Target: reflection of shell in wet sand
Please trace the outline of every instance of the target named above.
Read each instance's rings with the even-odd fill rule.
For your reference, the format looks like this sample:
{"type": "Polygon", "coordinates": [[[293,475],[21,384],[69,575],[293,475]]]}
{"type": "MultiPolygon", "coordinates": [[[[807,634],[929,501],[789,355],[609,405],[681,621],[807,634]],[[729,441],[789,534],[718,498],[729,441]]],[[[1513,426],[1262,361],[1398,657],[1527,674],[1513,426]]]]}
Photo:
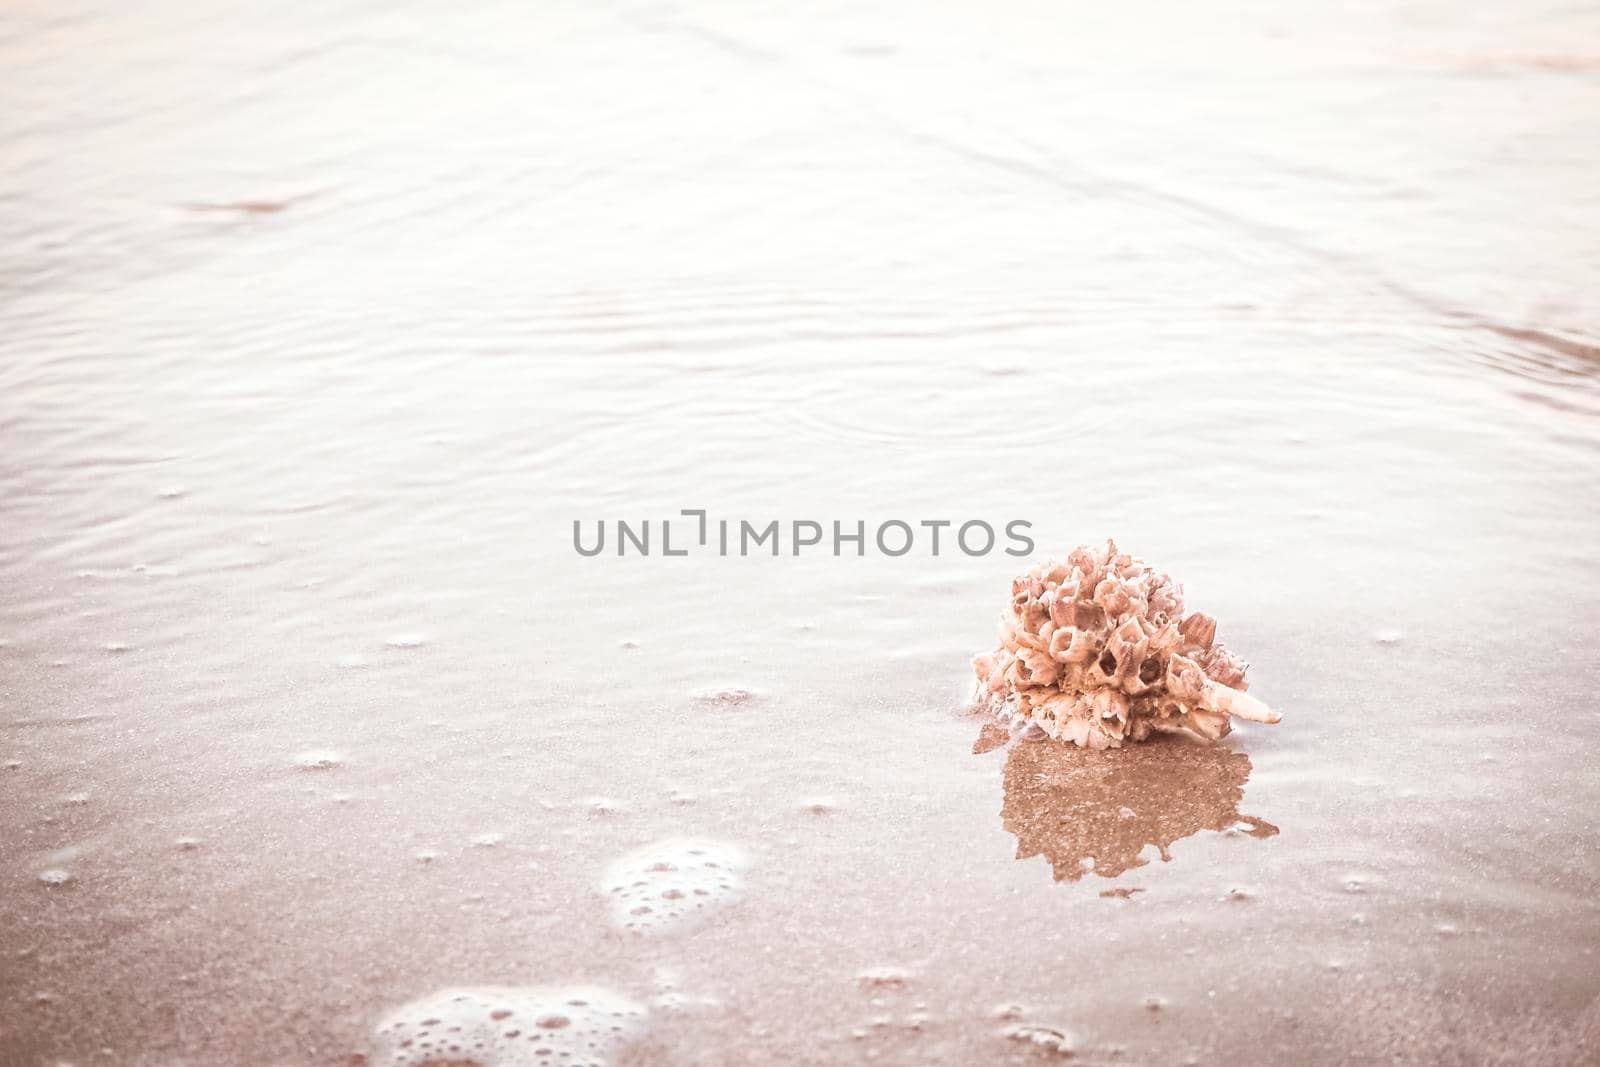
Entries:
{"type": "Polygon", "coordinates": [[[1008,752],[1003,774],[1002,825],[1018,839],[1017,859],[1044,855],[1058,880],[1077,880],[1089,871],[1110,878],[1147,862],[1140,853],[1153,844],[1165,862],[1170,844],[1204,830],[1222,831],[1243,823],[1251,837],[1264,838],[1278,834],[1277,826],[1238,813],[1252,764],[1245,754],[1175,738],[1161,738],[1149,744],[1101,752],[1042,742],[1019,742],[1008,752]]]}

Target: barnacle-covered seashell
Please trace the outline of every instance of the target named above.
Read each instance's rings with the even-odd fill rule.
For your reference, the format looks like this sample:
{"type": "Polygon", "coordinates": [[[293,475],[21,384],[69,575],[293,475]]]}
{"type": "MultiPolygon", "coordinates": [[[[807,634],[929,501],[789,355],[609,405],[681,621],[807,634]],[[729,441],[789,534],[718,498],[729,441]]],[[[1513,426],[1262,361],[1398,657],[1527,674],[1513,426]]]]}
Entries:
{"type": "Polygon", "coordinates": [[[1230,732],[1232,717],[1273,724],[1280,716],[1246,692],[1246,662],[1216,642],[1216,621],[1203,613],[1184,614],[1181,585],[1141,560],[1120,552],[1109,539],[1102,548],[1073,548],[1065,562],[1042,562],[1012,582],[1011,603],[1001,620],[999,649],[974,658],[979,701],[1007,721],[1036,724],[1052,737],[1094,750],[1121,746],[1124,740],[1144,740],[1155,732],[1188,732],[1213,740],[1230,732]]]}

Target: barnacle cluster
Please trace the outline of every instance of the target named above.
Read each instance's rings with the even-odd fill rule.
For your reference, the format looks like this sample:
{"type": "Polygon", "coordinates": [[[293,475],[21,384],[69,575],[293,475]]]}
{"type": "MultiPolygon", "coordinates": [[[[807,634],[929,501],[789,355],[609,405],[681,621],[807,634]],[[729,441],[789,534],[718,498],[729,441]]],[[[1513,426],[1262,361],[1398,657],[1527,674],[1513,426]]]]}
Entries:
{"type": "Polygon", "coordinates": [[[1101,549],[1075,548],[1064,562],[1046,561],[1013,581],[1011,602],[1001,620],[999,649],[974,659],[979,701],[1006,721],[1035,724],[1051,736],[1093,749],[1120,747],[1124,740],[1144,741],[1153,731],[1189,732],[1214,741],[1231,731],[1230,716],[1266,723],[1278,722],[1279,715],[1245,691],[1247,663],[1215,642],[1216,621],[1201,612],[1184,615],[1181,586],[1169,576],[1122,552],[1109,539],[1101,549]]]}

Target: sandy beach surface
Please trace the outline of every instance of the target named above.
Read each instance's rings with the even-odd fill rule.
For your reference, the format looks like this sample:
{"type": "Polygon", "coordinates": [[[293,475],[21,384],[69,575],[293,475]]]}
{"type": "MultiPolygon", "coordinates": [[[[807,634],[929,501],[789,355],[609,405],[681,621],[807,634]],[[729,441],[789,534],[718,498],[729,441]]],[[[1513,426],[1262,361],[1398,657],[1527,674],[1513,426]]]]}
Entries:
{"type": "Polygon", "coordinates": [[[1600,1062],[1600,181],[1600,14],[1565,3],[791,5],[683,2],[153,4],[20,0],[0,13],[0,1063],[7,1067],[316,1067],[930,1064],[1565,1065],[1600,1062]],[[1007,738],[967,712],[971,655],[989,648],[1020,560],[1002,554],[579,556],[571,524],[677,516],[684,508],[749,521],[1029,520],[1041,557],[1109,536],[1178,576],[1285,721],[1241,728],[1214,748],[1173,740],[1102,754],[1007,738]]]}

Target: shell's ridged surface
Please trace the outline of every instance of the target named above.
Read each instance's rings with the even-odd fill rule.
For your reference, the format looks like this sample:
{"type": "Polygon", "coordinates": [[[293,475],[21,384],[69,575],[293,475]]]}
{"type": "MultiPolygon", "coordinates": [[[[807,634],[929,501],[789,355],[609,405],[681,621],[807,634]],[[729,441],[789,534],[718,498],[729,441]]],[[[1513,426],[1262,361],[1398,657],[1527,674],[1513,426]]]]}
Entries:
{"type": "Polygon", "coordinates": [[[1277,716],[1253,698],[1244,696],[1247,664],[1215,641],[1216,621],[1201,613],[1184,615],[1181,586],[1169,576],[1122,552],[1109,539],[1101,549],[1075,548],[1064,562],[1046,561],[1013,581],[1011,603],[1001,619],[999,649],[974,659],[980,700],[1003,719],[1036,724],[1052,737],[1095,749],[1120,746],[1125,740],[1144,740],[1154,731],[1188,731],[1213,740],[1230,732],[1230,714],[1266,722],[1277,722],[1277,716]]]}

